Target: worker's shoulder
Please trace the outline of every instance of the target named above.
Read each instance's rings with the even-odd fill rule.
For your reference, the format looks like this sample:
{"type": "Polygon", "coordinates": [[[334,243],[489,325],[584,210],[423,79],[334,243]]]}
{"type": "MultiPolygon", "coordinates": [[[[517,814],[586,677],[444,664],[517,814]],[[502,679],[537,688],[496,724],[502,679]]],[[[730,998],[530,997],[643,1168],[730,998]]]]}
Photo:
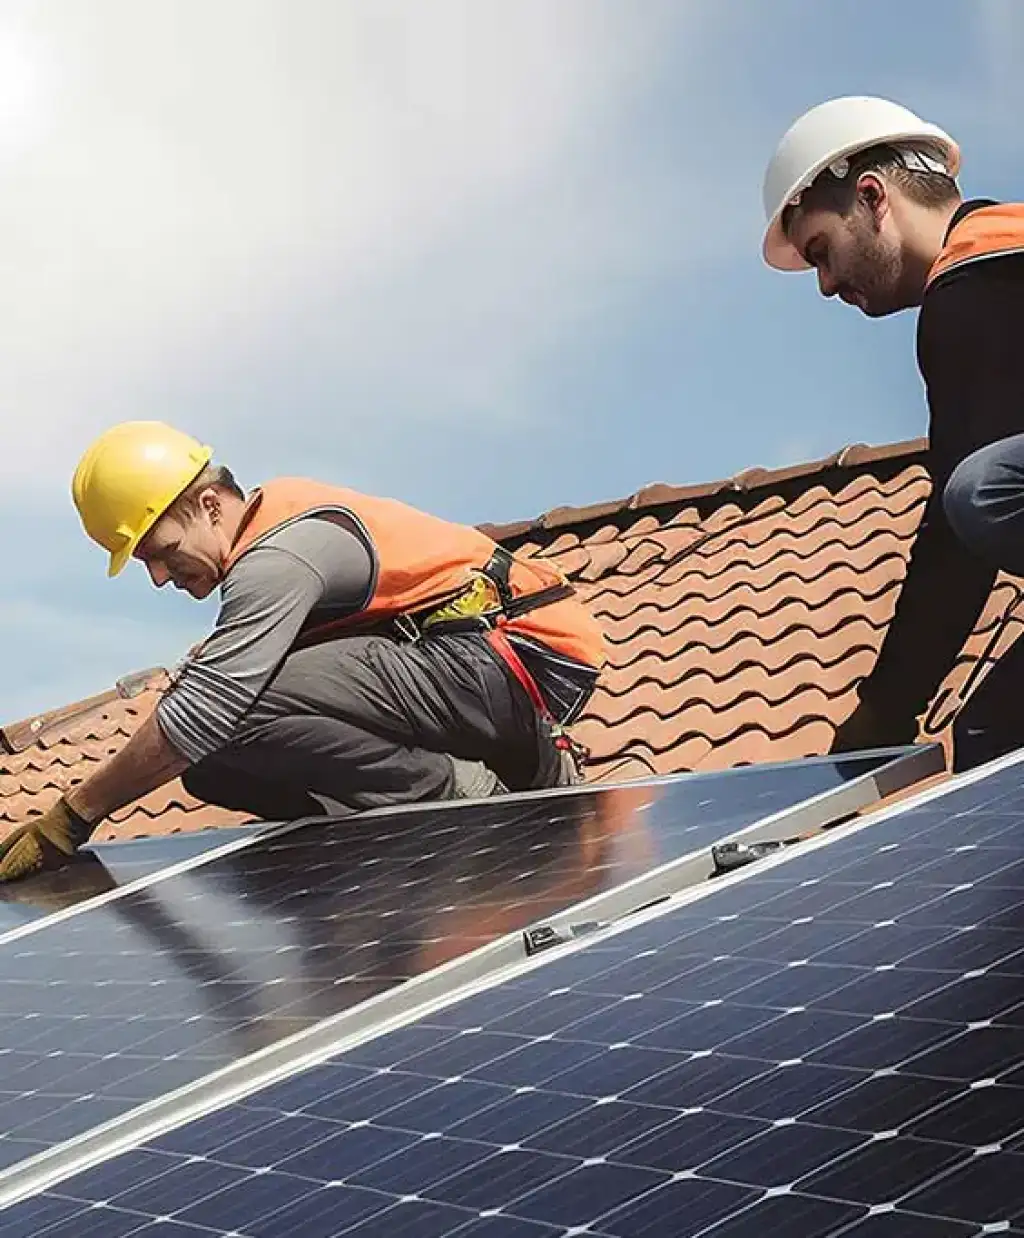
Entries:
{"type": "Polygon", "coordinates": [[[236,566],[264,564],[284,557],[316,562],[324,557],[328,559],[351,552],[353,548],[365,552],[366,538],[360,535],[359,523],[343,512],[314,510],[296,516],[270,532],[247,554],[241,557],[236,566]]]}
{"type": "Polygon", "coordinates": [[[347,598],[351,595],[363,596],[374,573],[375,557],[373,549],[354,524],[347,523],[342,513],[311,512],[303,515],[274,531],[237,561],[225,580],[225,596],[252,598],[265,594],[304,594],[313,581],[318,582],[321,589],[347,598]]]}
{"type": "Polygon", "coordinates": [[[928,289],[921,303],[918,325],[918,339],[951,344],[965,336],[993,330],[1018,332],[1024,324],[1024,252],[1000,253],[948,271],[928,289]]]}
{"type": "Polygon", "coordinates": [[[1022,235],[1022,249],[1005,252],[995,252],[980,259],[952,268],[940,276],[927,290],[922,303],[923,308],[943,300],[950,289],[989,290],[1005,284],[1011,287],[1017,295],[1024,293],[1024,235],[1022,235]]]}
{"type": "Polygon", "coordinates": [[[1005,296],[1018,304],[1024,296],[1024,203],[1001,201],[989,198],[974,198],[964,201],[954,213],[948,226],[944,248],[938,260],[939,273],[930,281],[922,303],[922,314],[930,316],[964,300],[996,305],[999,298],[1005,296]],[[973,229],[980,232],[972,239],[965,239],[964,232],[973,229]]]}
{"type": "Polygon", "coordinates": [[[956,422],[964,416],[964,400],[970,401],[976,417],[986,408],[999,418],[999,408],[1012,401],[1024,382],[1024,351],[1019,344],[1024,335],[1024,254],[1005,254],[949,273],[927,293],[922,303],[916,334],[916,357],[918,370],[925,385],[933,432],[940,423],[956,422]]]}

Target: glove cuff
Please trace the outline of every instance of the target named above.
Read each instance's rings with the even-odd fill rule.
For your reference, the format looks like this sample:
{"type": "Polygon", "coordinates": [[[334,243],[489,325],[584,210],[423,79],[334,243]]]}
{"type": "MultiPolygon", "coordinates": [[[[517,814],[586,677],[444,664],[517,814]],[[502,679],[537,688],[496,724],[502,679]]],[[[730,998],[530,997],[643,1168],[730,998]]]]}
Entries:
{"type": "Polygon", "coordinates": [[[61,800],[61,807],[68,819],[68,834],[76,849],[80,847],[89,840],[98,823],[90,823],[71,808],[66,799],[62,795],[61,800]]]}

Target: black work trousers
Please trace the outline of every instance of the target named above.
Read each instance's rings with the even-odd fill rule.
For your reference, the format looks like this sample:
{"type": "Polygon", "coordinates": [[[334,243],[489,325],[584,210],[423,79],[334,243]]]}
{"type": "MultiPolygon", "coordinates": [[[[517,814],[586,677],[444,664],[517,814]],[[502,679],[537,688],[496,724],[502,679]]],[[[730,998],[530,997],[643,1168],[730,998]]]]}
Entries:
{"type": "MultiPolygon", "coordinates": [[[[943,493],[944,510],[956,535],[974,554],[994,567],[1024,577],[1024,434],[995,442],[967,457],[953,473],[943,493]]],[[[1024,746],[1024,638],[1019,638],[986,675],[958,714],[953,727],[954,769],[959,773],[1024,746]]]]}
{"type": "Polygon", "coordinates": [[[560,786],[579,779],[524,690],[479,633],[429,637],[411,644],[380,635],[350,636],[291,652],[247,717],[231,744],[190,767],[182,777],[186,789],[198,799],[269,820],[290,820],[327,813],[343,815],[389,804],[494,794],[494,775],[510,791],[560,786]]]}

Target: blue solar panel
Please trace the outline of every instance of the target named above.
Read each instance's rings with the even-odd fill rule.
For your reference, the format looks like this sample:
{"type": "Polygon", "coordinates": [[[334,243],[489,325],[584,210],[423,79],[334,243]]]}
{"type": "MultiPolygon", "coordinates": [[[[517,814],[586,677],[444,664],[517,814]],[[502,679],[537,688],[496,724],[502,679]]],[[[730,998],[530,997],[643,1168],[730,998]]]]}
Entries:
{"type": "Polygon", "coordinates": [[[232,843],[254,838],[262,831],[258,825],[206,829],[172,835],[95,843],[82,850],[66,868],[55,872],[39,874],[30,881],[4,886],[0,892],[0,935],[125,886],[134,881],[160,872],[170,867],[189,862],[232,843]]]}
{"type": "Polygon", "coordinates": [[[781,864],[748,870],[743,880],[615,936],[607,937],[204,1117],[4,1212],[5,1232],[77,1237],[99,1215],[107,1233],[193,1233],[278,1238],[288,1235],[534,1235],[580,1233],[618,1238],[655,1238],[660,1235],[912,1238],[1024,1232],[1024,868],[1020,840],[1024,803],[1018,767],[781,864]]]}
{"type": "MultiPolygon", "coordinates": [[[[281,836],[275,836],[37,930],[0,948],[0,1170],[186,1083],[507,933],[618,884],[734,830],[875,770],[893,758],[893,753],[747,769],[622,789],[611,788],[440,809],[418,809],[356,820],[315,822],[281,836]]],[[[31,900],[51,884],[10,886],[10,899],[31,900]]]]}

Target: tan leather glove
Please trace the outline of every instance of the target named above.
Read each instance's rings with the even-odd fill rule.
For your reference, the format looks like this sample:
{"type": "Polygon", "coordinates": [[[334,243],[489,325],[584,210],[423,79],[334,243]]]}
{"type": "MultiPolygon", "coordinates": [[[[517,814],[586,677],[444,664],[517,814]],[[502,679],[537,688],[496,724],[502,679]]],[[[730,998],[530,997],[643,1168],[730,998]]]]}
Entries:
{"type": "Polygon", "coordinates": [[[0,840],[0,883],[19,880],[36,872],[61,868],[67,864],[74,854],[88,839],[94,828],[73,812],[62,797],[40,817],[17,828],[0,840]]]}

